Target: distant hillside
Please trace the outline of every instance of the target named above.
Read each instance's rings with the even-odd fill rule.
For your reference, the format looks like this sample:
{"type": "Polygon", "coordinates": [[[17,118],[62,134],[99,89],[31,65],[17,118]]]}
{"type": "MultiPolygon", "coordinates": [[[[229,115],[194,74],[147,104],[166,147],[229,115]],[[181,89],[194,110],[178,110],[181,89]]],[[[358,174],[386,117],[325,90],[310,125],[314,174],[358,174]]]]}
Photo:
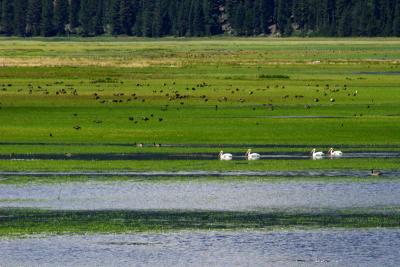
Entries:
{"type": "Polygon", "coordinates": [[[205,36],[225,34],[241,36],[269,35],[292,36],[400,36],[400,0],[394,0],[0,0],[0,34],[20,36],[63,36],[73,34],[84,36],[111,35],[127,35],[153,37],[168,36],[205,36]]]}

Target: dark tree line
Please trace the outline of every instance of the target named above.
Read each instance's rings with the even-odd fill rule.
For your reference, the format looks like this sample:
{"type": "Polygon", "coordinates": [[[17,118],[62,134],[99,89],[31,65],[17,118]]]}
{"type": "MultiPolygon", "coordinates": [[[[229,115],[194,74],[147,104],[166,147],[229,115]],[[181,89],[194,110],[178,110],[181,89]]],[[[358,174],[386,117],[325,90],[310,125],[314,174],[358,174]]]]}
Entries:
{"type": "Polygon", "coordinates": [[[301,35],[338,36],[400,36],[400,0],[0,0],[0,34],[20,36],[63,36],[73,34],[84,36],[94,36],[106,34],[113,35],[128,35],[154,37],[165,36],[206,36],[224,34],[243,36],[249,36],[265,34],[279,34],[285,36],[301,35]]]}

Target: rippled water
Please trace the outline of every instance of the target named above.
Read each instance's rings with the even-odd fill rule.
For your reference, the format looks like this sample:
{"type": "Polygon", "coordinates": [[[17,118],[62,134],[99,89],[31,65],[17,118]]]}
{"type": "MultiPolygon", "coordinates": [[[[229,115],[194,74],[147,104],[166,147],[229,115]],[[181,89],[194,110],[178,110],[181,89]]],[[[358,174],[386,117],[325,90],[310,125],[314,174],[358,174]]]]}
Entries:
{"type": "Polygon", "coordinates": [[[0,239],[0,266],[158,266],[309,266],[398,266],[400,259],[400,230],[381,230],[325,230],[303,231],[267,232],[190,232],[159,234],[90,235],[86,236],[67,236],[31,237],[24,239],[0,239]]]}
{"type": "Polygon", "coordinates": [[[363,183],[349,182],[326,183],[320,182],[283,182],[277,183],[252,181],[242,182],[203,182],[180,182],[157,183],[141,182],[111,182],[103,183],[97,182],[54,184],[0,185],[0,207],[36,207],[54,209],[127,209],[131,210],[144,209],[187,209],[246,211],[275,208],[334,208],[400,206],[400,182],[368,182],[363,183]]]}
{"type": "MultiPolygon", "coordinates": [[[[109,176],[144,177],[214,177],[223,176],[236,177],[241,176],[284,177],[357,177],[361,178],[371,176],[371,172],[364,170],[304,170],[302,171],[148,171],[144,172],[126,171],[114,171],[102,172],[96,171],[79,171],[57,172],[35,171],[26,172],[22,171],[18,172],[0,171],[0,175],[5,176],[27,176],[35,177],[68,176],[82,176],[99,177],[109,176]]],[[[381,173],[386,177],[400,177],[400,170],[386,170],[381,173]]]]}
{"type": "MultiPolygon", "coordinates": [[[[127,154],[119,153],[96,153],[84,154],[81,153],[77,154],[0,154],[0,159],[5,160],[218,160],[218,153],[131,153],[127,154]]],[[[382,151],[378,152],[345,152],[343,156],[339,158],[343,160],[345,159],[366,158],[371,159],[384,158],[400,158],[400,153],[391,151],[382,151]]],[[[292,152],[270,152],[256,151],[261,155],[261,159],[269,159],[286,160],[290,159],[295,160],[306,160],[311,159],[310,153],[292,152]]],[[[233,153],[233,160],[247,160],[243,153],[233,153]]],[[[330,159],[330,157],[326,155],[325,159],[330,159]]]]}

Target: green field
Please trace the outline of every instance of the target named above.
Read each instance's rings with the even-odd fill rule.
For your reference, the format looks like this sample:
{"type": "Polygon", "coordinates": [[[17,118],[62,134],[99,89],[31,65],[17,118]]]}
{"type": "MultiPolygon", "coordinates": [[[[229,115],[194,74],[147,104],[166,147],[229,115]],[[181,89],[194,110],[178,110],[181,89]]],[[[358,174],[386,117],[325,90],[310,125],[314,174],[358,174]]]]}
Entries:
{"type": "MultiPolygon", "coordinates": [[[[240,145],[244,148],[231,148],[232,152],[239,152],[254,144],[288,145],[287,151],[300,151],[306,153],[314,147],[325,150],[331,146],[341,149],[341,145],[352,146],[363,145],[367,151],[382,146],[388,150],[399,150],[400,133],[400,39],[276,39],[264,38],[244,39],[232,38],[210,39],[168,39],[154,40],[130,38],[94,39],[90,41],[59,39],[35,39],[28,41],[17,39],[1,39],[0,54],[0,154],[59,153],[145,153],[151,151],[162,153],[219,152],[219,146],[240,145]],[[137,148],[136,143],[169,145],[186,144],[186,148],[137,148]],[[207,148],[190,147],[199,144],[208,144],[207,148]],[[304,147],[289,148],[296,144],[304,147]]],[[[49,166],[48,162],[12,163],[0,161],[1,169],[25,169],[29,166],[35,169],[49,166]]],[[[365,162],[366,168],[382,165],[392,168],[400,161],[393,160],[392,164],[382,160],[372,163],[365,162]]],[[[342,162],[315,164],[323,168],[345,167],[351,163],[342,162]]],[[[129,168],[129,163],[107,162],[103,168],[129,168]]],[[[62,163],[53,165],[57,170],[61,166],[86,169],[83,164],[62,163]]],[[[192,165],[197,170],[202,164],[186,162],[182,164],[178,162],[158,165],[192,165]]],[[[214,163],[206,163],[205,168],[220,168],[214,163]]],[[[271,164],[263,162],[258,168],[270,168],[271,164]]],[[[87,168],[92,170],[95,163],[90,163],[87,168]]],[[[287,164],[279,163],[285,170],[287,164]]],[[[275,152],[279,148],[269,148],[275,152]]],[[[305,166],[313,165],[309,161],[305,166]]]]}

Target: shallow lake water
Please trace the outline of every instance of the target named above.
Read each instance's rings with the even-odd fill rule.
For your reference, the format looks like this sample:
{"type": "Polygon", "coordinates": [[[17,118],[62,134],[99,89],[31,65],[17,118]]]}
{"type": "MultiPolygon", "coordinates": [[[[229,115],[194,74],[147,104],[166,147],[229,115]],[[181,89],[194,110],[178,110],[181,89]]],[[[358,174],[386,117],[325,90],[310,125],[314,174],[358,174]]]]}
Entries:
{"type": "Polygon", "coordinates": [[[0,238],[0,266],[176,266],[350,266],[398,266],[400,259],[400,229],[375,229],[373,230],[294,230],[270,232],[186,232],[155,234],[142,234],[63,236],[35,236],[21,239],[13,238],[0,238]]]}
{"type": "MultiPolygon", "coordinates": [[[[0,171],[1,179],[6,179],[11,176],[38,177],[71,176],[105,177],[119,176],[126,177],[175,177],[217,177],[221,176],[232,177],[250,176],[271,177],[352,177],[363,178],[371,176],[371,171],[363,170],[305,170],[301,171],[146,171],[142,172],[138,171],[80,171],[57,172],[47,171],[22,171],[16,172],[4,171],[0,171]]],[[[382,176],[391,178],[400,177],[400,170],[386,170],[382,171],[382,176]]]]}
{"type": "Polygon", "coordinates": [[[315,181],[302,182],[298,181],[288,182],[270,182],[254,181],[232,182],[201,182],[187,181],[165,182],[143,182],[122,181],[118,182],[96,182],[48,184],[0,185],[0,207],[33,207],[51,209],[91,210],[102,209],[155,210],[171,209],[200,210],[253,211],[266,209],[317,208],[352,208],[359,207],[363,208],[387,206],[400,206],[400,181],[372,182],[321,182],[315,181]]]}
{"type": "MultiPolygon", "coordinates": [[[[0,154],[0,159],[3,160],[50,160],[218,160],[218,153],[128,153],[96,153],[84,154],[80,153],[78,154],[0,154]]],[[[400,152],[389,151],[369,152],[354,151],[352,152],[345,152],[342,157],[340,157],[340,160],[361,158],[370,159],[377,159],[400,158],[400,152]]],[[[295,160],[310,160],[311,158],[309,152],[267,152],[259,150],[261,151],[254,151],[261,154],[261,160],[275,159],[280,160],[286,160],[290,159],[295,160]]],[[[243,153],[233,153],[233,160],[247,160],[243,153]]],[[[323,159],[331,159],[327,154],[323,159]]],[[[336,161],[339,158],[335,158],[336,161]]]]}

